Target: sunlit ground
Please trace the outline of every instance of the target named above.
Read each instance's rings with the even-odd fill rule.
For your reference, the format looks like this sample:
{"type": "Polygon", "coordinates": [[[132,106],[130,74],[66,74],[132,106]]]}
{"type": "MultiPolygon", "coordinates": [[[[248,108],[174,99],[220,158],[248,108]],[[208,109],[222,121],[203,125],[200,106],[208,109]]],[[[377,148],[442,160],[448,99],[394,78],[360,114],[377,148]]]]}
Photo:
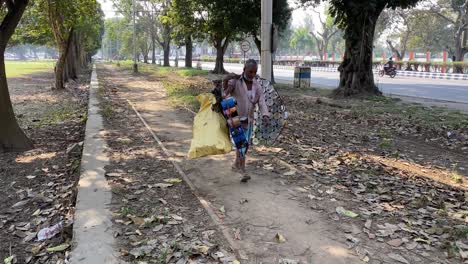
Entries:
{"type": "Polygon", "coordinates": [[[457,181],[454,176],[456,174],[463,178],[462,179],[466,177],[466,175],[459,174],[458,172],[444,168],[433,166],[429,167],[427,166],[423,166],[414,162],[410,162],[406,160],[401,160],[369,154],[364,156],[365,158],[389,167],[393,167],[410,174],[411,175],[417,175],[420,177],[422,177],[457,188],[468,189],[468,185],[466,181],[461,180],[457,181]]]}
{"type": "Polygon", "coordinates": [[[27,155],[22,155],[17,157],[16,162],[21,163],[30,163],[34,162],[38,160],[48,160],[53,158],[56,156],[56,152],[50,152],[46,153],[42,153],[27,155]]]}
{"type": "Polygon", "coordinates": [[[21,77],[29,74],[54,71],[53,70],[55,63],[54,61],[5,61],[6,72],[7,78],[21,77]]]}

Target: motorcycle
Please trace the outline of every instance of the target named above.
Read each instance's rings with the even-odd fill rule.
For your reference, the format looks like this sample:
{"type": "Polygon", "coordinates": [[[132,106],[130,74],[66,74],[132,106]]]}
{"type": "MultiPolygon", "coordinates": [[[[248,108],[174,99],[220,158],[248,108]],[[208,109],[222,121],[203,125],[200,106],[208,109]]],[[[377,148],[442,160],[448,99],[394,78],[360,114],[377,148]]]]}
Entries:
{"type": "Polygon", "coordinates": [[[384,75],[388,75],[392,78],[394,78],[396,76],[397,72],[395,67],[388,67],[388,64],[385,64],[383,69],[380,70],[378,74],[379,74],[380,77],[383,77],[384,75]]]}

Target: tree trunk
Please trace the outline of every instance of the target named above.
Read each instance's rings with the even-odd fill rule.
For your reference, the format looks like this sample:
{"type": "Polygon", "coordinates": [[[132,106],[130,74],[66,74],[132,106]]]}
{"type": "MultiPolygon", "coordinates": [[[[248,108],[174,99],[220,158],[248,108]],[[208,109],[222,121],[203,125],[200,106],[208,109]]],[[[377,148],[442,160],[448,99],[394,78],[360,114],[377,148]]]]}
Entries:
{"type": "Polygon", "coordinates": [[[216,39],[214,45],[216,49],[216,58],[215,67],[213,71],[212,72],[216,74],[224,74],[228,72],[224,69],[224,55],[229,42],[228,38],[227,38],[216,39]],[[223,39],[224,39],[224,43],[223,44],[223,39]]]}
{"type": "Polygon", "coordinates": [[[92,60],[91,55],[87,54],[84,50],[85,49],[82,49],[82,53],[81,51],[83,58],[83,65],[81,66],[85,67],[89,67],[88,66],[91,62],[92,60]]]}
{"type": "Polygon", "coordinates": [[[59,58],[57,62],[56,61],[55,74],[55,89],[64,89],[64,73],[66,60],[71,42],[72,37],[74,29],[72,28],[71,28],[69,33],[68,34],[66,43],[61,43],[59,49],[59,58]]]}
{"type": "Polygon", "coordinates": [[[189,34],[187,37],[186,35],[185,42],[186,51],[185,58],[185,67],[188,68],[192,68],[192,62],[193,44],[192,38],[189,34]]]}
{"type": "Polygon", "coordinates": [[[4,50],[0,50],[0,115],[1,125],[2,129],[0,129],[0,152],[16,152],[28,150],[32,148],[33,146],[32,142],[30,141],[18,125],[12,106],[10,99],[8,88],[7,80],[5,71],[4,56],[4,50]]]}
{"type": "Polygon", "coordinates": [[[325,40],[324,38],[323,50],[322,57],[323,55],[323,60],[329,60],[328,56],[328,52],[329,40],[327,37],[325,40]]]}
{"type": "Polygon", "coordinates": [[[28,0],[23,0],[21,1],[15,1],[11,3],[12,7],[4,15],[0,27],[0,127],[1,125],[0,134],[0,152],[26,151],[33,148],[33,144],[27,137],[18,125],[11,102],[9,92],[5,69],[4,56],[5,49],[21,18],[28,3],[28,0]]]}
{"type": "Polygon", "coordinates": [[[77,79],[78,77],[78,75],[84,67],[82,67],[81,56],[81,47],[80,42],[81,44],[81,38],[80,34],[76,34],[74,43],[73,44],[73,57],[74,57],[73,61],[73,65],[75,73],[75,74],[74,78],[77,79]]]}
{"type": "Polygon", "coordinates": [[[410,34],[410,30],[408,30],[403,40],[401,50],[400,57],[401,55],[400,60],[404,60],[406,53],[407,45],[409,40],[410,34]]]}
{"type": "Polygon", "coordinates": [[[170,59],[169,61],[170,53],[170,42],[165,41],[163,47],[164,61],[163,66],[166,67],[170,67],[170,59]]]}
{"type": "Polygon", "coordinates": [[[321,61],[323,61],[324,57],[323,59],[323,53],[322,44],[318,44],[320,43],[318,41],[317,44],[318,55],[321,61]]]}
{"type": "MultiPolygon", "coordinates": [[[[390,40],[387,40],[387,44],[388,44],[393,53],[393,54],[397,56],[397,60],[398,59],[402,56],[400,56],[400,52],[396,48],[390,40]]],[[[392,55],[391,57],[393,57],[392,55]]]]}
{"type": "Polygon", "coordinates": [[[64,89],[64,80],[65,62],[66,58],[65,51],[61,50],[59,53],[59,57],[56,63],[55,70],[55,89],[64,89]]]}
{"type": "MultiPolygon", "coordinates": [[[[70,52],[69,61],[70,59],[69,64],[70,69],[69,72],[69,79],[76,80],[77,80],[78,76],[78,68],[76,63],[77,59],[76,54],[75,47],[73,48],[73,52],[70,52]]],[[[76,45],[72,45],[74,46],[76,45]]]]}
{"type": "Polygon", "coordinates": [[[144,48],[141,48],[141,50],[143,57],[143,62],[147,64],[148,64],[148,53],[147,51],[146,53],[144,48]]]}
{"type": "Polygon", "coordinates": [[[66,60],[64,75],[64,81],[66,82],[70,79],[75,80],[77,79],[77,75],[76,56],[75,58],[76,52],[76,42],[77,40],[75,35],[73,35],[72,38],[66,60]]]}
{"type": "Polygon", "coordinates": [[[335,55],[336,56],[337,51],[336,48],[337,43],[335,42],[333,42],[332,45],[332,59],[335,55]]]}
{"type": "Polygon", "coordinates": [[[324,58],[323,57],[324,54],[323,49],[323,39],[321,39],[317,36],[314,34],[312,34],[312,35],[316,41],[317,46],[318,56],[320,59],[321,60],[323,61],[324,58]]]}
{"type": "Polygon", "coordinates": [[[348,19],[345,34],[345,54],[344,59],[338,69],[340,73],[340,80],[338,88],[334,91],[335,95],[340,96],[367,95],[380,95],[382,94],[374,82],[372,67],[373,41],[376,23],[377,20],[384,7],[377,7],[373,13],[368,13],[359,11],[363,9],[355,7],[348,9],[348,19]]]}
{"type": "Polygon", "coordinates": [[[155,64],[156,64],[156,57],[155,59],[156,53],[156,42],[154,34],[152,33],[151,39],[152,43],[152,62],[150,63],[155,64]]]}
{"type": "Polygon", "coordinates": [[[67,58],[65,60],[63,74],[62,78],[64,83],[68,82],[69,78],[69,60],[67,55],[67,58]]]}
{"type": "Polygon", "coordinates": [[[217,52],[216,53],[216,58],[215,67],[213,71],[213,73],[223,74],[226,73],[223,63],[224,61],[224,53],[221,45],[216,45],[215,47],[217,52]]]}
{"type": "MultiPolygon", "coordinates": [[[[467,41],[466,42],[467,38],[468,30],[466,30],[458,29],[454,37],[455,43],[455,62],[463,62],[465,54],[468,52],[468,47],[465,46],[467,41]]],[[[463,73],[463,67],[459,65],[455,65],[457,66],[454,66],[454,73],[463,73]]]]}
{"type": "MultiPolygon", "coordinates": [[[[271,83],[274,84],[275,84],[274,71],[274,57],[272,53],[271,62],[271,83]]],[[[261,58],[261,41],[255,34],[254,37],[254,42],[258,50],[260,56],[261,58]]]]}

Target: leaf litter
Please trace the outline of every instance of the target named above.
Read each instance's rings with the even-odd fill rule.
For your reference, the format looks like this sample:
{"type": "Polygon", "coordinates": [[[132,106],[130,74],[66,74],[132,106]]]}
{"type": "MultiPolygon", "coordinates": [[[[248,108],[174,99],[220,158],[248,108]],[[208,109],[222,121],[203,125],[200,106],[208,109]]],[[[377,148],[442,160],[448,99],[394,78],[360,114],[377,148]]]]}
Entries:
{"type": "Polygon", "coordinates": [[[72,230],[74,209],[76,197],[76,185],[79,178],[79,168],[86,116],[87,100],[90,76],[90,71],[85,70],[79,77],[78,81],[68,83],[63,93],[57,93],[50,90],[50,84],[53,80],[53,73],[34,74],[31,78],[12,79],[10,83],[10,90],[15,111],[22,117],[18,119],[21,126],[35,143],[35,149],[22,153],[0,153],[0,190],[2,203],[0,209],[0,255],[3,261],[14,263],[63,263],[68,258],[69,248],[59,251],[47,252],[47,248],[53,248],[70,242],[72,238],[72,230]],[[59,232],[40,241],[36,240],[40,231],[60,222],[64,223],[59,232]],[[58,122],[49,116],[56,112],[66,112],[68,116],[58,122]],[[72,147],[74,151],[66,151],[72,147]],[[14,255],[14,259],[6,259],[14,255]]]}
{"type": "MultiPolygon", "coordinates": [[[[358,245],[366,247],[369,253],[360,258],[365,262],[380,261],[391,259],[400,263],[422,263],[422,258],[432,263],[451,263],[453,257],[462,260],[466,252],[456,244],[467,243],[468,235],[468,195],[466,181],[459,183],[450,180],[450,174],[462,173],[467,166],[468,134],[468,128],[439,128],[420,120],[413,120],[396,115],[388,114],[360,115],[354,101],[339,101],[340,104],[352,104],[348,107],[338,108],[323,104],[314,105],[310,100],[293,96],[285,96],[286,100],[291,108],[291,116],[277,144],[281,151],[277,153],[260,153],[268,159],[259,162],[263,169],[273,168],[275,159],[290,165],[274,167],[282,179],[287,177],[294,168],[298,169],[297,173],[306,177],[288,178],[287,184],[297,185],[308,192],[296,191],[297,195],[303,197],[302,201],[315,210],[319,209],[347,217],[338,218],[330,214],[335,223],[339,225],[348,222],[359,224],[363,232],[354,238],[361,240],[358,245]],[[449,129],[456,131],[457,138],[446,138],[443,131],[449,129]],[[389,247],[390,255],[382,254],[376,245],[389,247]],[[389,139],[390,145],[381,144],[385,139],[389,139]]],[[[352,242],[352,238],[348,236],[347,240],[352,242]]]]}

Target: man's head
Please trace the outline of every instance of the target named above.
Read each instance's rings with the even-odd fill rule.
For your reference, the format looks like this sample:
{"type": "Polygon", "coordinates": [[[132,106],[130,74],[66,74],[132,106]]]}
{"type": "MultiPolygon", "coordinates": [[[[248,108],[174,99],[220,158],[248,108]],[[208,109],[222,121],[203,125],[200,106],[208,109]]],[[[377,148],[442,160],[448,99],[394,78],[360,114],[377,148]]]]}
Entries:
{"type": "Polygon", "coordinates": [[[392,61],[393,61],[393,57],[390,57],[389,60],[392,61]]]}
{"type": "Polygon", "coordinates": [[[250,60],[247,60],[244,66],[244,78],[249,81],[252,81],[255,77],[257,75],[258,65],[256,61],[252,59],[248,59],[250,60]]]}

